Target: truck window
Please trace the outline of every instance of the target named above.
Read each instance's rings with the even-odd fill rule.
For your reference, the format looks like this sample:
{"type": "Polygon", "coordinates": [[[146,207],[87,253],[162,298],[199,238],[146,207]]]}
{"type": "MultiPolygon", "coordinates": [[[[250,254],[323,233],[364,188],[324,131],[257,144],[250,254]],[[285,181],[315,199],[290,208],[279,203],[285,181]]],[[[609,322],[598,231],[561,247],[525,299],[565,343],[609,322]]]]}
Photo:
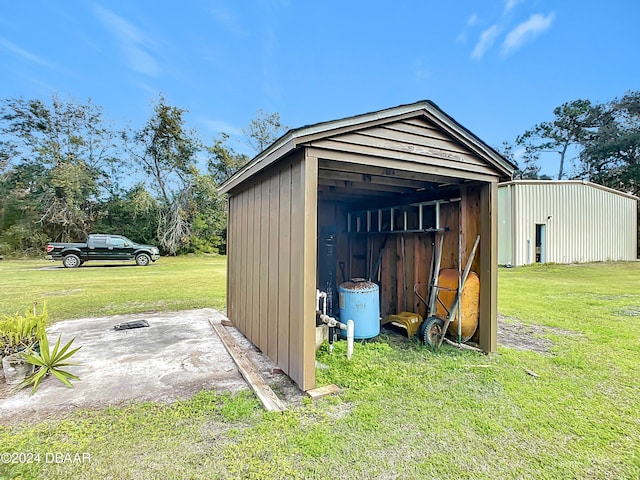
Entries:
{"type": "Polygon", "coordinates": [[[121,238],[115,237],[109,237],[108,240],[108,244],[109,246],[118,247],[124,247],[125,245],[125,240],[121,238]]]}
{"type": "Polygon", "coordinates": [[[94,247],[104,247],[107,245],[107,241],[106,237],[102,236],[103,237],[91,237],[89,240],[90,245],[94,247]]]}

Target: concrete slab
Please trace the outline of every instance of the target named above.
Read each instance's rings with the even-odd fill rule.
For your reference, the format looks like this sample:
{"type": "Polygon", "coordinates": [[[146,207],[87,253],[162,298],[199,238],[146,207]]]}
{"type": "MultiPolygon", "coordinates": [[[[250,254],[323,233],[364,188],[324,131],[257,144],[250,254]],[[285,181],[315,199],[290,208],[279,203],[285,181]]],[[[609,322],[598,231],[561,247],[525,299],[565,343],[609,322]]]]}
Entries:
{"type": "MultiPolygon", "coordinates": [[[[210,324],[209,319],[216,323],[227,320],[224,314],[211,308],[177,312],[165,312],[78,319],[55,323],[48,330],[48,337],[52,345],[61,334],[63,343],[75,337],[74,345],[83,347],[71,358],[82,365],[69,367],[69,371],[79,376],[81,380],[74,382],[75,388],[68,388],[54,378],[46,378],[33,396],[29,396],[30,389],[26,388],[12,394],[5,389],[4,399],[0,400],[0,421],[13,421],[35,416],[39,418],[50,414],[61,413],[80,407],[100,408],[109,405],[120,405],[136,401],[171,402],[181,398],[189,398],[201,390],[228,391],[234,392],[249,388],[241,376],[235,364],[210,324]],[[124,330],[113,330],[114,325],[135,320],[147,320],[149,327],[124,330]]],[[[294,396],[302,394],[285,375],[272,375],[275,365],[233,327],[223,327],[228,329],[267,381],[282,381],[294,396]]]]}

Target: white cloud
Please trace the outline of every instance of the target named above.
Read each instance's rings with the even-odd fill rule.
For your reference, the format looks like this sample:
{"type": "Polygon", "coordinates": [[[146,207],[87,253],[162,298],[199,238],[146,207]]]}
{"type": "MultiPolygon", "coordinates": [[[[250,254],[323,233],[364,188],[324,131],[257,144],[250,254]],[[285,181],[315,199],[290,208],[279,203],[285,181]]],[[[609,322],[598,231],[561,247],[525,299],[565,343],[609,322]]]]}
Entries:
{"type": "Polygon", "coordinates": [[[467,21],[467,25],[469,26],[473,26],[476,25],[479,19],[478,15],[475,13],[473,13],[469,18],[467,21]]]}
{"type": "Polygon", "coordinates": [[[157,76],[160,70],[156,60],[153,55],[149,52],[155,44],[150,38],[128,21],[109,10],[98,5],[95,5],[95,11],[101,20],[120,42],[128,63],[133,70],[146,75],[153,76],[157,76]]]}
{"type": "Polygon", "coordinates": [[[517,25],[506,37],[503,43],[503,54],[507,55],[520,48],[526,43],[531,41],[543,32],[550,28],[555,16],[553,12],[545,16],[538,14],[534,14],[530,16],[528,20],[517,25]]]}
{"type": "Polygon", "coordinates": [[[472,58],[477,60],[481,59],[484,55],[491,47],[494,43],[497,37],[500,32],[500,30],[497,24],[495,24],[490,27],[482,32],[480,36],[479,40],[474,49],[471,55],[472,58]]]}
{"type": "Polygon", "coordinates": [[[505,15],[511,11],[515,6],[522,2],[522,0],[507,0],[505,5],[504,12],[505,15]]]}
{"type": "Polygon", "coordinates": [[[23,49],[17,45],[1,37],[0,38],[0,46],[3,47],[24,60],[41,65],[47,67],[52,67],[52,65],[48,62],[42,58],[23,49]]]}

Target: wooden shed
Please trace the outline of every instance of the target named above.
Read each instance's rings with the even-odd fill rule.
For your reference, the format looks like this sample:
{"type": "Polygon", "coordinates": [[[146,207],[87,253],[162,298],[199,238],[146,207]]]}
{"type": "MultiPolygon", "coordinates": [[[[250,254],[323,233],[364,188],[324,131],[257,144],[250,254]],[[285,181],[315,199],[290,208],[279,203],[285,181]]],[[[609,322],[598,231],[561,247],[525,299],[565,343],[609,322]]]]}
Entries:
{"type": "Polygon", "coordinates": [[[481,239],[472,269],[480,276],[479,326],[474,338],[486,353],[496,350],[497,310],[497,182],[510,179],[515,166],[428,100],[290,130],[222,185],[220,191],[229,195],[228,246],[227,316],[243,334],[287,373],[304,391],[315,387],[315,357],[316,297],[320,270],[329,262],[335,271],[335,286],[353,277],[371,278],[380,284],[380,307],[382,316],[408,310],[424,315],[426,307],[414,293],[414,284],[427,284],[434,243],[434,230],[444,231],[442,268],[458,268],[459,252],[464,266],[478,234],[481,239]],[[329,256],[319,255],[319,237],[334,235],[335,249],[329,256]]]}

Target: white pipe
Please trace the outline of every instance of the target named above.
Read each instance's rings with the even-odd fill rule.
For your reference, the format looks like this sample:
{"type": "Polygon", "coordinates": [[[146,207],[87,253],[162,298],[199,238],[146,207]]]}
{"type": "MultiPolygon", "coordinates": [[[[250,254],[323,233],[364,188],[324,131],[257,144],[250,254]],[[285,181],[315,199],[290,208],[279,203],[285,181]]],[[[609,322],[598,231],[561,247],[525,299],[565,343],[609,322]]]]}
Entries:
{"type": "Polygon", "coordinates": [[[353,353],[354,339],[354,320],[348,320],[346,324],[340,322],[334,318],[324,314],[319,315],[320,320],[326,324],[330,327],[337,327],[341,329],[346,331],[347,335],[347,357],[350,361],[353,353]]]}
{"type": "Polygon", "coordinates": [[[347,359],[350,360],[353,354],[354,342],[354,321],[350,319],[350,320],[347,321],[347,359]]]}
{"type": "Polygon", "coordinates": [[[324,299],[322,310],[322,313],[326,315],[326,303],[327,293],[323,292],[318,289],[317,288],[316,299],[316,311],[320,311],[320,298],[324,299]]]}

